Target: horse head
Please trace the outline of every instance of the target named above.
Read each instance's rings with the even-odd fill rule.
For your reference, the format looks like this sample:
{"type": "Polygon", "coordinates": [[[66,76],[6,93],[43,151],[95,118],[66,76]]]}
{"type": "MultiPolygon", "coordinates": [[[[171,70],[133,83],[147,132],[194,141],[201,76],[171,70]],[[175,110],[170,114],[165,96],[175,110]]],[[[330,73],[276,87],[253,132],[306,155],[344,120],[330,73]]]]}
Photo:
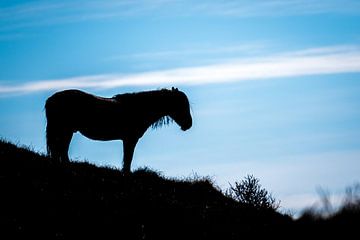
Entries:
{"type": "Polygon", "coordinates": [[[181,130],[185,131],[192,127],[192,119],[190,109],[190,105],[187,97],[184,92],[180,91],[176,88],[172,88],[173,97],[171,98],[173,99],[172,104],[172,109],[169,114],[169,115],[181,128],[181,130]]]}

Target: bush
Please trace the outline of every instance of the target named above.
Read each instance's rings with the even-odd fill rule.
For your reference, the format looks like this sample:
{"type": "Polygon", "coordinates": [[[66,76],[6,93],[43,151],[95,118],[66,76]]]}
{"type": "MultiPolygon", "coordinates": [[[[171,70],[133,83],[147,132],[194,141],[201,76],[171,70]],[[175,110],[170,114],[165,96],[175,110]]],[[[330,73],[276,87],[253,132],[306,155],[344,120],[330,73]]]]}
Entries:
{"type": "Polygon", "coordinates": [[[259,179],[256,178],[252,175],[248,175],[240,182],[235,182],[235,187],[230,184],[230,188],[228,191],[228,195],[240,203],[245,205],[249,207],[253,207],[257,209],[267,209],[276,210],[280,207],[280,202],[275,200],[275,199],[266,189],[262,188],[259,183],[259,179]]]}

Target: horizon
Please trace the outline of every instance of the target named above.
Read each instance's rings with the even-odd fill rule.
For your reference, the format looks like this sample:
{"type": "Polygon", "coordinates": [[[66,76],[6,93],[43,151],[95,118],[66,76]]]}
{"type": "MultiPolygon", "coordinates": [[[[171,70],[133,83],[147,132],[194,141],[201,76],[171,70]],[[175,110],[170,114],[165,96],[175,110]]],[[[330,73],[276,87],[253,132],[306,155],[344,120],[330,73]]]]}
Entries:
{"type": "MultiPolygon", "coordinates": [[[[193,127],[184,133],[175,123],[155,130],[149,129],[137,144],[131,169],[147,166],[170,177],[209,176],[223,189],[251,174],[260,180],[260,184],[281,201],[282,208],[297,213],[319,201],[318,188],[329,191],[335,204],[341,200],[347,187],[359,182],[360,158],[360,27],[360,5],[356,0],[304,1],[201,1],[194,3],[190,1],[87,1],[77,0],[70,3],[58,1],[19,1],[0,2],[0,137],[13,142],[27,145],[45,154],[45,120],[44,106],[46,99],[59,90],[75,88],[106,97],[121,93],[176,87],[185,92],[189,98],[193,119],[193,127]]],[[[76,133],[71,142],[69,154],[72,159],[120,168],[122,163],[122,141],[103,142],[90,140],[76,133]]]]}

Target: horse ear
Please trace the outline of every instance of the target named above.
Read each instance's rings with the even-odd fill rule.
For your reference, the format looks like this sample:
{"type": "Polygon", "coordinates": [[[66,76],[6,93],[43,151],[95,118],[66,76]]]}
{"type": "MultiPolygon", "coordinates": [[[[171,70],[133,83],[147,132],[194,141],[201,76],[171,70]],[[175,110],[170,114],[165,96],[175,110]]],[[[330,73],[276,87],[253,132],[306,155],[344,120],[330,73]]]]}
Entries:
{"type": "Polygon", "coordinates": [[[176,88],[172,87],[172,91],[178,91],[178,88],[176,88]]]}

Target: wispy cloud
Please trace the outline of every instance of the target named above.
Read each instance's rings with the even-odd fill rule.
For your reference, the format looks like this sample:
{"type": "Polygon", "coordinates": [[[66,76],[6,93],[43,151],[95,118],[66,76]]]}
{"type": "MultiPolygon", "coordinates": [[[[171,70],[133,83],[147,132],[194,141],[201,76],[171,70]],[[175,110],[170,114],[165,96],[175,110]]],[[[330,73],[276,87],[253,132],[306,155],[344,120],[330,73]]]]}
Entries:
{"type": "Polygon", "coordinates": [[[88,1],[80,0],[68,1],[70,2],[58,1],[37,1],[28,3],[14,4],[7,6],[0,6],[0,31],[8,31],[18,29],[76,22],[111,18],[145,16],[167,16],[171,17],[176,16],[188,16],[192,15],[201,16],[228,16],[232,17],[281,16],[328,13],[341,13],[360,14],[360,2],[357,0],[329,0],[325,1],[309,0],[264,0],[242,1],[232,0],[216,1],[202,0],[198,1],[182,0],[155,0],[149,1],[145,0],[133,1],[128,0],[114,1],[104,1],[94,0],[88,1]]]}
{"type": "Polygon", "coordinates": [[[264,51],[266,46],[265,41],[258,41],[251,43],[244,43],[235,45],[227,46],[198,46],[196,47],[172,50],[168,50],[153,52],[147,52],[128,54],[114,55],[104,60],[108,61],[125,60],[127,61],[132,60],[165,60],[177,59],[185,58],[188,62],[188,59],[200,56],[207,59],[209,58],[216,59],[220,57],[223,58],[227,56],[235,56],[251,54],[253,55],[264,51]]]}
{"type": "Polygon", "coordinates": [[[353,0],[329,0],[325,1],[309,0],[263,0],[247,1],[225,0],[227,1],[215,2],[204,1],[200,4],[195,7],[209,14],[216,15],[223,15],[241,17],[268,16],[280,16],[299,15],[310,14],[333,13],[360,13],[360,5],[359,1],[353,0]]]}
{"type": "Polygon", "coordinates": [[[95,0],[89,1],[79,0],[69,1],[70,2],[58,1],[54,1],[50,3],[45,1],[40,1],[28,3],[22,3],[4,7],[0,7],[0,30],[2,32],[33,27],[37,27],[61,24],[66,24],[76,22],[105,19],[120,17],[138,16],[157,9],[161,6],[165,5],[166,1],[157,0],[149,2],[145,0],[135,1],[124,0],[118,1],[103,1],[95,0]]]}
{"type": "Polygon", "coordinates": [[[77,77],[62,79],[36,81],[15,85],[0,85],[0,94],[19,94],[50,90],[56,90],[70,88],[102,89],[129,86],[153,86],[192,85],[235,82],[243,81],[289,77],[324,74],[330,74],[356,72],[360,72],[360,49],[356,46],[337,46],[333,47],[316,48],[273,55],[265,58],[247,58],[231,60],[222,63],[193,67],[178,68],[159,71],[153,71],[130,74],[109,74],[77,77]]]}

